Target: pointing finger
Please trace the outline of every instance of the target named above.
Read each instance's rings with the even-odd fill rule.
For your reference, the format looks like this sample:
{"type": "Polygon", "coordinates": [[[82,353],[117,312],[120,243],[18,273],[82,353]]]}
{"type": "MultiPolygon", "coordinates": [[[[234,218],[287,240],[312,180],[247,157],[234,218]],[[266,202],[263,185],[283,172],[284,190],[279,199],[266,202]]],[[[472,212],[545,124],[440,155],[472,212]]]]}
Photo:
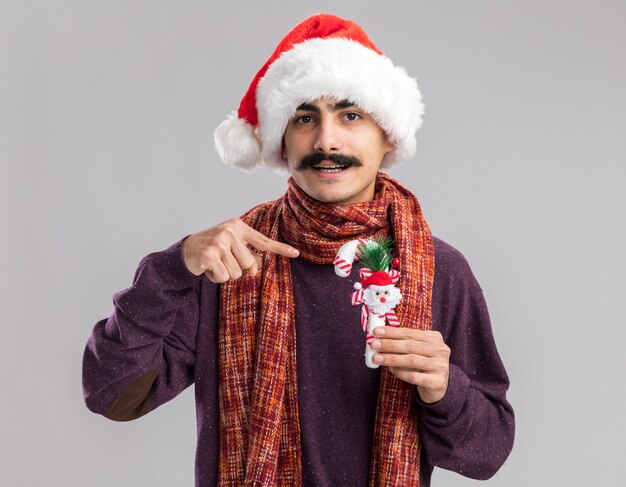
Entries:
{"type": "Polygon", "coordinates": [[[285,243],[279,242],[271,239],[259,232],[249,227],[245,237],[246,242],[251,245],[256,249],[262,251],[267,251],[291,258],[295,258],[299,255],[299,251],[293,247],[285,243]]]}

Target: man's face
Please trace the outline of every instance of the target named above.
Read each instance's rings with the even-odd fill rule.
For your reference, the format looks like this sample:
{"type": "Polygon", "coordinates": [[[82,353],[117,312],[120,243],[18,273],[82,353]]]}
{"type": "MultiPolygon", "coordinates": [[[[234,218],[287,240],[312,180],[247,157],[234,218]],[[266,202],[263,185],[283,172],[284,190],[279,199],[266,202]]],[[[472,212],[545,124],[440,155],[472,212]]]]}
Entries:
{"type": "Polygon", "coordinates": [[[339,204],[357,203],[372,200],[375,192],[375,180],[384,155],[393,149],[384,132],[369,115],[349,101],[323,98],[300,105],[286,128],[283,140],[282,156],[287,160],[289,171],[298,186],[310,196],[320,201],[339,204]]]}

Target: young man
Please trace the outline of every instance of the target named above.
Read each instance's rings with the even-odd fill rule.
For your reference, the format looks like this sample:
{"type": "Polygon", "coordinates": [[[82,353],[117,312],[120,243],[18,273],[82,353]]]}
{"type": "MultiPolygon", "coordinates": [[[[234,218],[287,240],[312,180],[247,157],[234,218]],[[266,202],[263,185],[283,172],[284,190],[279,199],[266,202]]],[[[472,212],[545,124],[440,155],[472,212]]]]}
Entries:
{"type": "Polygon", "coordinates": [[[134,420],[169,400],[193,383],[196,390],[198,429],[195,485],[428,486],[434,465],[477,479],[490,479],[508,457],[514,441],[514,413],[505,396],[510,382],[495,346],[485,300],[467,262],[456,249],[431,234],[415,195],[381,170],[412,156],[423,109],[416,82],[384,56],[356,24],[330,15],[314,15],[293,28],[258,73],[236,112],[216,130],[216,146],[224,162],[249,169],[262,164],[291,175],[285,196],[256,207],[240,217],[183,238],[164,251],[152,253],[141,261],[131,287],[114,295],[115,313],[97,323],[85,349],[83,368],[85,402],[90,409],[116,421],[134,420]],[[400,326],[378,326],[370,343],[378,368],[365,367],[359,310],[349,302],[354,279],[339,279],[332,265],[340,247],[350,241],[384,236],[393,237],[402,299],[395,310],[400,326]]]}

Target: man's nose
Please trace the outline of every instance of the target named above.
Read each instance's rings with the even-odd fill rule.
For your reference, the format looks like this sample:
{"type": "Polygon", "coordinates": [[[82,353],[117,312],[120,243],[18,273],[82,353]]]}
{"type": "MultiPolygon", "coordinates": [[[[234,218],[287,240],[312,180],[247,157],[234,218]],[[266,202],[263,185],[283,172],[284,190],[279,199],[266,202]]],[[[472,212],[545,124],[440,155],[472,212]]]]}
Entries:
{"type": "Polygon", "coordinates": [[[322,119],[318,126],[318,131],[314,146],[315,151],[327,153],[339,152],[342,148],[340,133],[338,128],[333,121],[322,119]]]}
{"type": "Polygon", "coordinates": [[[386,302],[386,298],[383,296],[381,296],[380,299],[381,302],[384,303],[386,302]]]}

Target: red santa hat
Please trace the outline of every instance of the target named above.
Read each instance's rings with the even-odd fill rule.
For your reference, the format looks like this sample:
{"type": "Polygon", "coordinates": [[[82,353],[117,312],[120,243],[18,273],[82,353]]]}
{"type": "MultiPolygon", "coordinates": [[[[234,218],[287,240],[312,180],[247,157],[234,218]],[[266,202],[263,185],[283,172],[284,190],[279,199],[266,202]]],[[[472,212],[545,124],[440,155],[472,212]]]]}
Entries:
{"type": "Polygon", "coordinates": [[[394,150],[385,155],[381,167],[390,167],[413,156],[416,148],[415,133],[422,123],[423,106],[416,79],[409,77],[404,68],[394,65],[371,41],[361,27],[351,21],[327,14],[316,14],[304,20],[288,33],[255,76],[239,106],[215,131],[215,145],[218,153],[225,163],[248,170],[264,165],[283,173],[287,172],[286,161],[281,157],[282,140],[286,126],[300,104],[324,97],[349,100],[373,117],[394,145],[394,150]]]}
{"type": "Polygon", "coordinates": [[[375,271],[368,277],[360,282],[356,282],[353,287],[357,290],[368,287],[372,285],[381,286],[394,285],[393,281],[391,277],[387,272],[383,271],[375,271]]]}

